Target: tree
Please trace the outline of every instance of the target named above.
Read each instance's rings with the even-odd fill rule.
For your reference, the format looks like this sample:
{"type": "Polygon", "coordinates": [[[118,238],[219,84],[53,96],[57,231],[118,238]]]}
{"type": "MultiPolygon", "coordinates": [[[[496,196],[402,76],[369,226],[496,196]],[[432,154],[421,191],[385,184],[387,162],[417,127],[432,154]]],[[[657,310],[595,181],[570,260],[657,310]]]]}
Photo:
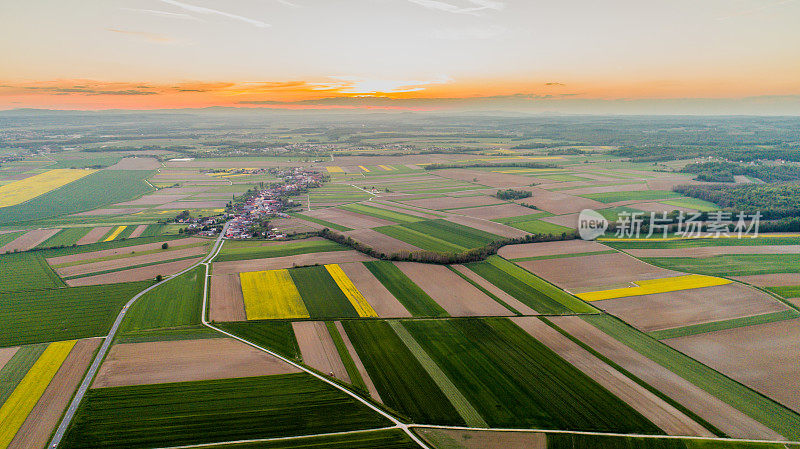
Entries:
{"type": "Polygon", "coordinates": [[[160,274],[156,276],[156,282],[162,282],[163,280],[163,276],[160,274]]]}
{"type": "Polygon", "coordinates": [[[162,249],[164,250],[168,249],[169,245],[167,242],[164,242],[161,246],[162,249]]]}

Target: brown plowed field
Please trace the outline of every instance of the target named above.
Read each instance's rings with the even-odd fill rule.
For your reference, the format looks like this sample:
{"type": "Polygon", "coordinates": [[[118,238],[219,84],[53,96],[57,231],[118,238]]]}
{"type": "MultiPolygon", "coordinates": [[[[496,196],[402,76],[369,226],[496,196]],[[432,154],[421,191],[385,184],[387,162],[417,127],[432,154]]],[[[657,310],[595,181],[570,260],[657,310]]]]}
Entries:
{"type": "Polygon", "coordinates": [[[629,249],[625,251],[636,257],[691,257],[700,258],[731,254],[800,254],[800,245],[765,245],[763,246],[718,246],[683,248],[653,249],[629,249]]]}
{"type": "Polygon", "coordinates": [[[547,449],[547,438],[546,433],[473,430],[437,429],[431,428],[417,428],[416,432],[426,441],[434,447],[454,449],[547,449]]]}
{"type": "Polygon", "coordinates": [[[4,367],[7,362],[12,358],[19,348],[20,347],[9,347],[5,348],[0,348],[0,371],[4,367]]]}
{"type": "Polygon", "coordinates": [[[145,231],[148,226],[149,225],[138,225],[131,233],[129,237],[127,238],[135,238],[140,237],[143,232],[145,231]]]}
{"type": "Polygon", "coordinates": [[[332,252],[322,252],[289,256],[269,258],[265,259],[255,259],[236,261],[218,262],[214,263],[214,274],[217,275],[256,271],[290,268],[294,266],[299,266],[319,264],[359,262],[375,260],[357,251],[334,251],[332,252]]]}
{"type": "Polygon", "coordinates": [[[668,434],[713,437],[713,434],[681,412],[575,343],[567,337],[535,317],[514,317],[510,319],[533,337],[632,407],[668,434]]]}
{"type": "Polygon", "coordinates": [[[515,238],[527,236],[529,233],[503,224],[493,222],[486,220],[461,215],[449,214],[445,219],[454,223],[470,227],[497,235],[502,237],[515,238]]]}
{"type": "Polygon", "coordinates": [[[452,316],[511,316],[513,313],[491,298],[486,295],[455,273],[449,270],[446,266],[408,262],[398,262],[394,263],[416,284],[429,295],[452,316]]]}
{"type": "Polygon", "coordinates": [[[85,235],[79,239],[76,243],[78,245],[82,245],[94,243],[98,242],[101,238],[107,234],[112,228],[111,226],[103,226],[99,227],[96,227],[92,229],[85,235]]]}
{"type": "Polygon", "coordinates": [[[370,229],[359,229],[357,230],[344,232],[344,234],[351,237],[355,240],[371,247],[378,251],[388,254],[396,253],[405,251],[407,252],[422,251],[418,247],[370,229]]]}
{"type": "Polygon", "coordinates": [[[584,209],[600,209],[608,207],[608,206],[600,202],[559,192],[553,192],[533,187],[525,190],[530,190],[534,196],[519,201],[522,203],[533,205],[542,210],[558,215],[579,212],[584,209]]]}
{"type": "Polygon", "coordinates": [[[161,167],[161,163],[157,159],[141,157],[127,157],[122,159],[117,163],[107,168],[107,170],[155,170],[161,167]]]}
{"type": "Polygon", "coordinates": [[[641,191],[648,190],[647,184],[643,183],[639,184],[628,184],[605,186],[599,186],[576,189],[572,189],[568,192],[572,195],[579,195],[614,192],[633,191],[641,191]]]}
{"type": "Polygon", "coordinates": [[[530,307],[526,305],[480,276],[468,268],[462,265],[452,265],[453,268],[457,270],[482,287],[499,298],[504,302],[524,315],[538,315],[539,313],[530,307]]]}
{"type": "MultiPolygon", "coordinates": [[[[52,265],[57,265],[72,262],[106,257],[160,249],[163,242],[156,242],[147,244],[123,247],[112,249],[55,257],[47,259],[47,262],[52,265]]],[[[209,240],[197,238],[185,238],[183,239],[171,240],[166,242],[170,247],[174,247],[205,242],[209,242],[209,240]]],[[[106,234],[111,228],[104,228],[105,230],[101,236],[106,234]]],[[[100,228],[96,228],[89,233],[91,233],[100,228]]]]}
{"type": "Polygon", "coordinates": [[[210,339],[186,340],[120,344],[112,346],[95,379],[92,388],[205,380],[296,373],[298,369],[264,352],[231,338],[212,338],[210,339]]]}
{"type": "Polygon", "coordinates": [[[477,218],[485,219],[489,220],[501,218],[522,216],[537,213],[537,211],[515,204],[507,203],[503,204],[490,206],[469,208],[465,209],[450,210],[449,212],[465,215],[477,218]]]}
{"type": "Polygon", "coordinates": [[[578,225],[579,215],[578,213],[574,213],[570,214],[567,214],[541,218],[542,221],[574,229],[577,229],[578,225]]]}
{"type": "Polygon", "coordinates": [[[166,250],[159,252],[142,255],[108,260],[97,262],[74,265],[56,268],[56,272],[63,277],[68,277],[93,273],[109,270],[115,270],[133,266],[156,263],[186,257],[203,255],[209,252],[205,246],[196,246],[187,248],[172,250],[166,250]]]}
{"type": "Polygon", "coordinates": [[[138,199],[116,204],[119,206],[130,206],[153,205],[159,205],[176,201],[186,198],[190,195],[186,194],[168,194],[158,193],[144,196],[138,199]]]}
{"type": "Polygon", "coordinates": [[[736,438],[782,439],[780,435],[662,366],[649,359],[579,318],[575,316],[549,318],[552,322],[634,375],[657,389],[710,423],[730,436],[736,438]]]}
{"type": "Polygon", "coordinates": [[[38,229],[29,231],[0,248],[0,253],[19,251],[26,251],[33,248],[59,232],[61,229],[38,229]]]}
{"type": "Polygon", "coordinates": [[[435,171],[436,175],[446,178],[470,182],[491,187],[504,187],[502,188],[528,186],[533,182],[532,178],[525,176],[510,174],[506,174],[464,169],[444,169],[435,171]]]}
{"type": "Polygon", "coordinates": [[[504,246],[498,250],[498,255],[508,259],[512,259],[543,256],[582,253],[606,251],[611,248],[596,242],[577,239],[572,240],[551,242],[532,243],[504,246]]]}
{"type": "Polygon", "coordinates": [[[762,287],[768,287],[787,286],[800,285],[800,273],[774,273],[772,274],[742,276],[733,277],[740,281],[762,287]]]}
{"type": "Polygon", "coordinates": [[[179,272],[201,261],[202,257],[158,264],[127,270],[119,271],[93,276],[88,276],[65,281],[70,286],[97,285],[124,282],[129,282],[153,279],[159,274],[165,277],[179,272]]]}
{"type": "Polygon", "coordinates": [[[798,357],[798,342],[800,342],[800,319],[789,320],[718,331],[696,335],[665,340],[666,344],[688,355],[796,411],[800,412],[800,369],[800,357],[798,357]]]}
{"type": "Polygon", "coordinates": [[[317,321],[299,321],[291,323],[299,346],[304,363],[321,372],[327,375],[332,375],[338,379],[349,383],[350,379],[330,334],[328,330],[325,322],[317,321]]]}
{"type": "Polygon", "coordinates": [[[339,265],[347,276],[361,293],[379,316],[382,318],[390,318],[411,317],[410,313],[383,285],[362,263],[348,263],[339,265]]]}
{"type": "Polygon", "coordinates": [[[723,285],[639,296],[626,297],[592,302],[592,305],[615,315],[641,330],[646,332],[756,315],[786,310],[787,307],[769,295],[747,286],[736,283],[723,285]]]}
{"type": "Polygon", "coordinates": [[[215,322],[236,321],[244,321],[247,319],[244,307],[243,296],[239,274],[229,274],[227,275],[212,275],[211,282],[210,313],[210,320],[215,322]]]}
{"type": "Polygon", "coordinates": [[[383,226],[393,225],[397,223],[387,220],[385,220],[349,211],[329,208],[327,209],[321,209],[308,212],[304,212],[304,215],[328,221],[347,227],[354,229],[359,229],[383,226]]]}
{"type": "Polygon", "coordinates": [[[41,396],[24,423],[20,428],[8,448],[31,449],[42,449],[46,447],[52,432],[58,424],[74,393],[82,380],[96,350],[102,342],[101,338],[81,340],[77,342],[41,396]]]}
{"type": "Polygon", "coordinates": [[[468,207],[492,205],[507,204],[503,201],[493,197],[483,196],[461,197],[463,198],[443,197],[407,201],[403,201],[403,204],[428,209],[448,209],[464,207],[468,207]]]}

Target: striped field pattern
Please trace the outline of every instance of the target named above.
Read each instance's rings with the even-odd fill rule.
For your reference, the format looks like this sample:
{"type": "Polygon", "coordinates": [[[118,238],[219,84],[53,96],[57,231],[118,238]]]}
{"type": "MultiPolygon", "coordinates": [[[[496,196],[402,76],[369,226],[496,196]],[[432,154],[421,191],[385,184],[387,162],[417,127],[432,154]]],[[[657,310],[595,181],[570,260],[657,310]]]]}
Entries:
{"type": "Polygon", "coordinates": [[[370,172],[370,170],[364,166],[360,165],[359,164],[359,168],[363,170],[365,172],[370,172]]]}
{"type": "Polygon", "coordinates": [[[95,172],[97,170],[58,169],[54,169],[20,180],[11,183],[0,187],[0,207],[6,207],[22,203],[50,191],[95,172]]]}
{"type": "Polygon", "coordinates": [[[128,227],[124,225],[120,226],[118,226],[109,236],[104,239],[105,242],[112,241],[123,231],[128,227]]]}
{"type": "Polygon", "coordinates": [[[0,448],[6,448],[12,440],[65,360],[77,341],[72,340],[51,343],[17,386],[6,402],[0,408],[0,448]]]}
{"type": "Polygon", "coordinates": [[[693,274],[688,275],[648,280],[635,281],[636,287],[621,288],[591,292],[581,293],[577,294],[576,296],[586,301],[595,301],[618,298],[669,292],[730,284],[732,281],[726,279],[702,275],[693,274]]]}
{"type": "Polygon", "coordinates": [[[347,276],[338,264],[327,264],[325,267],[338,286],[353,306],[360,317],[378,317],[377,314],[361,293],[347,276]]]}
{"type": "Polygon", "coordinates": [[[240,277],[245,305],[247,320],[291,318],[309,318],[310,316],[301,296],[287,269],[240,273],[240,277]]]}
{"type": "Polygon", "coordinates": [[[344,171],[341,167],[337,166],[327,166],[326,169],[329,173],[343,173],[344,171]]]}

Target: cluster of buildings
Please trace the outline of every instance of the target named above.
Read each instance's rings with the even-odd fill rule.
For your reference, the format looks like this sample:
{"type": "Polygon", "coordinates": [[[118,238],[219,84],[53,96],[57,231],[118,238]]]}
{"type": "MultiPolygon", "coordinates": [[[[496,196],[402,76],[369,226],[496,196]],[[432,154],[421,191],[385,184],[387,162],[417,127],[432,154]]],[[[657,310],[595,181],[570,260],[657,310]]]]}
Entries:
{"type": "Polygon", "coordinates": [[[233,205],[233,210],[229,210],[225,217],[229,219],[229,225],[224,237],[232,239],[247,239],[257,237],[264,237],[268,239],[274,239],[285,238],[284,234],[276,233],[266,225],[268,219],[273,217],[290,218],[284,211],[295,207],[299,203],[288,198],[321,185],[324,179],[324,175],[318,172],[308,170],[301,168],[275,169],[270,169],[270,173],[283,180],[283,183],[273,185],[267,188],[254,190],[245,195],[244,200],[233,205]]]}

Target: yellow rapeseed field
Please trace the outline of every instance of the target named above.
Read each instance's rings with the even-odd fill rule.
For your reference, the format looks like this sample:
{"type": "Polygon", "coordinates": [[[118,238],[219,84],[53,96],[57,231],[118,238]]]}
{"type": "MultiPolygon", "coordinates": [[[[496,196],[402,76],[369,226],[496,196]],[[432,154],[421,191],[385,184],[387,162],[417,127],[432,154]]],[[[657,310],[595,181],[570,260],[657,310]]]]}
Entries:
{"type": "Polygon", "coordinates": [[[113,241],[123,230],[127,228],[126,224],[121,226],[118,226],[104,241],[108,242],[109,241],[113,241]]]}
{"type": "Polygon", "coordinates": [[[0,409],[0,448],[6,448],[11,442],[19,429],[25,421],[54,376],[61,366],[75,344],[76,340],[51,343],[23,378],[0,409]]]}
{"type": "Polygon", "coordinates": [[[389,171],[394,170],[394,169],[385,165],[379,165],[377,166],[386,171],[389,171]]]}
{"type": "Polygon", "coordinates": [[[310,318],[309,313],[287,269],[240,273],[240,277],[245,305],[247,320],[264,319],[297,318],[310,318]]]}
{"type": "Polygon", "coordinates": [[[326,169],[329,173],[343,173],[344,171],[341,167],[337,166],[327,166],[326,169]]]}
{"type": "Polygon", "coordinates": [[[69,169],[54,169],[43,173],[5,185],[0,186],[0,207],[6,207],[22,203],[50,191],[95,172],[97,170],[69,169]]]}
{"type": "Polygon", "coordinates": [[[358,313],[360,317],[378,317],[377,314],[361,293],[347,276],[338,264],[326,264],[325,267],[338,286],[348,299],[358,313]]]}
{"type": "Polygon", "coordinates": [[[364,166],[359,165],[359,168],[363,170],[365,172],[370,172],[370,170],[364,166]]]}
{"type": "Polygon", "coordinates": [[[586,301],[595,301],[618,298],[668,292],[723,285],[733,282],[726,279],[702,275],[693,274],[681,276],[648,280],[635,281],[636,287],[622,288],[582,293],[577,294],[576,296],[586,301]]]}

